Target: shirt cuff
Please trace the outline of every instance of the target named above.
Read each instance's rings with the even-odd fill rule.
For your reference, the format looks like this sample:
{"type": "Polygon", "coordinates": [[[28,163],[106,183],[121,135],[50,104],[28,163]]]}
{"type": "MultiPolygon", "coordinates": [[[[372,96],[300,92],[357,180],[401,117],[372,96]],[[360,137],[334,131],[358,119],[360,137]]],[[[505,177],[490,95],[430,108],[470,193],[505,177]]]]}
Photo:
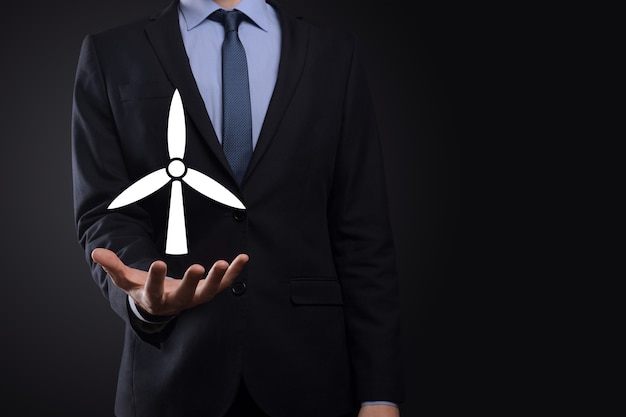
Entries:
{"type": "Polygon", "coordinates": [[[131,310],[136,317],[140,320],[147,323],[152,324],[163,324],[170,321],[174,316],[163,316],[162,318],[158,316],[152,316],[149,318],[145,317],[139,310],[133,299],[129,294],[128,298],[128,302],[131,310]]]}
{"type": "Polygon", "coordinates": [[[362,401],[361,406],[374,405],[387,405],[397,407],[399,406],[395,403],[387,401],[366,401],[368,402],[363,402],[362,401]]]}

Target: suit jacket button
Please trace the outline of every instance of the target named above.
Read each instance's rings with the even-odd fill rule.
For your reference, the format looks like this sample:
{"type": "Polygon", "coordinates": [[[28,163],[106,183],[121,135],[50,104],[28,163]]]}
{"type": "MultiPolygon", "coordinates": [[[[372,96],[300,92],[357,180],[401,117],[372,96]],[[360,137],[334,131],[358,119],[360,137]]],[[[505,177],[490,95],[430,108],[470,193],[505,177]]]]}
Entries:
{"type": "Polygon", "coordinates": [[[245,282],[235,282],[232,288],[232,292],[236,295],[240,296],[246,292],[247,286],[245,282]]]}
{"type": "Polygon", "coordinates": [[[240,222],[245,220],[247,216],[245,211],[241,210],[237,210],[233,212],[233,217],[236,221],[240,222]]]}

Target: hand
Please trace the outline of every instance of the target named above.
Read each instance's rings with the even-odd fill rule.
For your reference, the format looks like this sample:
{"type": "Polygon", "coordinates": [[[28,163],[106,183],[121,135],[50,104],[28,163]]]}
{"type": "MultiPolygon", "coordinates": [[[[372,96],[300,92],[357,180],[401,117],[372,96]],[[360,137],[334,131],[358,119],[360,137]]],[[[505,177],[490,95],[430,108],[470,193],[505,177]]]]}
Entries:
{"type": "Polygon", "coordinates": [[[165,279],[167,266],[164,261],[154,261],[147,272],[129,267],[120,260],[115,253],[107,249],[97,248],[92,253],[92,259],[101,266],[111,278],[114,284],[128,294],[140,308],[152,315],[163,316],[175,315],[184,310],[209,301],[224,289],[230,286],[249,260],[248,255],[240,254],[230,264],[223,260],[216,261],[204,279],[205,268],[198,264],[191,265],[186,271],[182,279],[165,279]]]}
{"type": "Polygon", "coordinates": [[[366,405],[361,407],[357,417],[400,417],[399,408],[394,406],[388,405],[366,405]]]}

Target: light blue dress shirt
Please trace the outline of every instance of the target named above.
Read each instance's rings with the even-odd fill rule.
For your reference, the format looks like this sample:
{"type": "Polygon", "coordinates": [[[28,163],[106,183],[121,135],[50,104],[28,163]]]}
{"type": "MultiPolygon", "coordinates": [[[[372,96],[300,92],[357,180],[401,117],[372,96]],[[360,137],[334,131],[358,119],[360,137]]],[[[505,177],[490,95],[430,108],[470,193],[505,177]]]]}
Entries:
{"type": "MultiPolygon", "coordinates": [[[[223,24],[207,19],[211,13],[222,8],[212,0],[180,0],[179,11],[179,23],[184,45],[195,80],[220,143],[222,135],[221,48],[224,37],[223,24]]],[[[243,21],[240,25],[238,33],[245,50],[248,66],[252,120],[253,148],[256,144],[276,82],[280,57],[281,29],[276,11],[263,0],[243,0],[235,7],[249,17],[254,23],[243,21]]],[[[140,314],[131,298],[129,298],[131,309],[141,320],[148,321],[140,314]]],[[[384,401],[363,402],[362,405],[382,404],[396,406],[395,403],[384,401]]]]}
{"type": "MultiPolygon", "coordinates": [[[[252,120],[252,128],[253,148],[256,144],[276,82],[280,57],[281,37],[281,29],[276,11],[263,0],[243,0],[236,7],[255,23],[244,21],[240,24],[238,33],[245,50],[248,67],[252,120]]],[[[218,137],[221,143],[222,129],[221,48],[224,37],[223,24],[206,18],[221,7],[211,0],[181,0],[179,8],[179,21],[182,36],[193,74],[218,137]]]]}

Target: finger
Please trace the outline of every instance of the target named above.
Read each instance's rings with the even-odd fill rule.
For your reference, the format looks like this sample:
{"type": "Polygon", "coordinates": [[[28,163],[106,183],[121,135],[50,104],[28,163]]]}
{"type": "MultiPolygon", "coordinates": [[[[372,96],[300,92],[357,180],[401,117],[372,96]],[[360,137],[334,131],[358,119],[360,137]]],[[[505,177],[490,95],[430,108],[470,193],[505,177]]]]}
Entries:
{"type": "Polygon", "coordinates": [[[147,299],[142,301],[149,307],[152,308],[161,304],[163,297],[164,282],[167,271],[167,265],[162,261],[155,261],[150,266],[144,288],[144,295],[147,299]]]}
{"type": "Polygon", "coordinates": [[[136,284],[128,279],[128,273],[130,268],[125,265],[114,252],[108,249],[101,248],[97,248],[92,251],[91,258],[100,265],[111,278],[115,285],[127,292],[134,288],[136,284]]]}
{"type": "Polygon", "coordinates": [[[177,290],[174,295],[176,302],[180,304],[184,308],[192,307],[194,304],[194,295],[199,282],[203,277],[205,273],[205,268],[197,263],[189,267],[186,271],[177,290]]]}
{"type": "Polygon", "coordinates": [[[229,266],[228,261],[220,260],[215,262],[209,271],[206,278],[196,292],[196,295],[199,303],[208,301],[214,297],[218,292],[221,281],[229,266]]]}
{"type": "Polygon", "coordinates": [[[226,287],[230,286],[239,275],[248,262],[250,257],[246,254],[239,254],[231,263],[228,268],[221,281],[220,286],[218,291],[222,291],[226,287]]]}
{"type": "Polygon", "coordinates": [[[209,272],[203,286],[199,292],[199,296],[205,301],[209,300],[224,289],[231,285],[234,280],[245,266],[249,259],[248,255],[240,254],[229,264],[225,261],[222,260],[215,263],[209,272]]]}

